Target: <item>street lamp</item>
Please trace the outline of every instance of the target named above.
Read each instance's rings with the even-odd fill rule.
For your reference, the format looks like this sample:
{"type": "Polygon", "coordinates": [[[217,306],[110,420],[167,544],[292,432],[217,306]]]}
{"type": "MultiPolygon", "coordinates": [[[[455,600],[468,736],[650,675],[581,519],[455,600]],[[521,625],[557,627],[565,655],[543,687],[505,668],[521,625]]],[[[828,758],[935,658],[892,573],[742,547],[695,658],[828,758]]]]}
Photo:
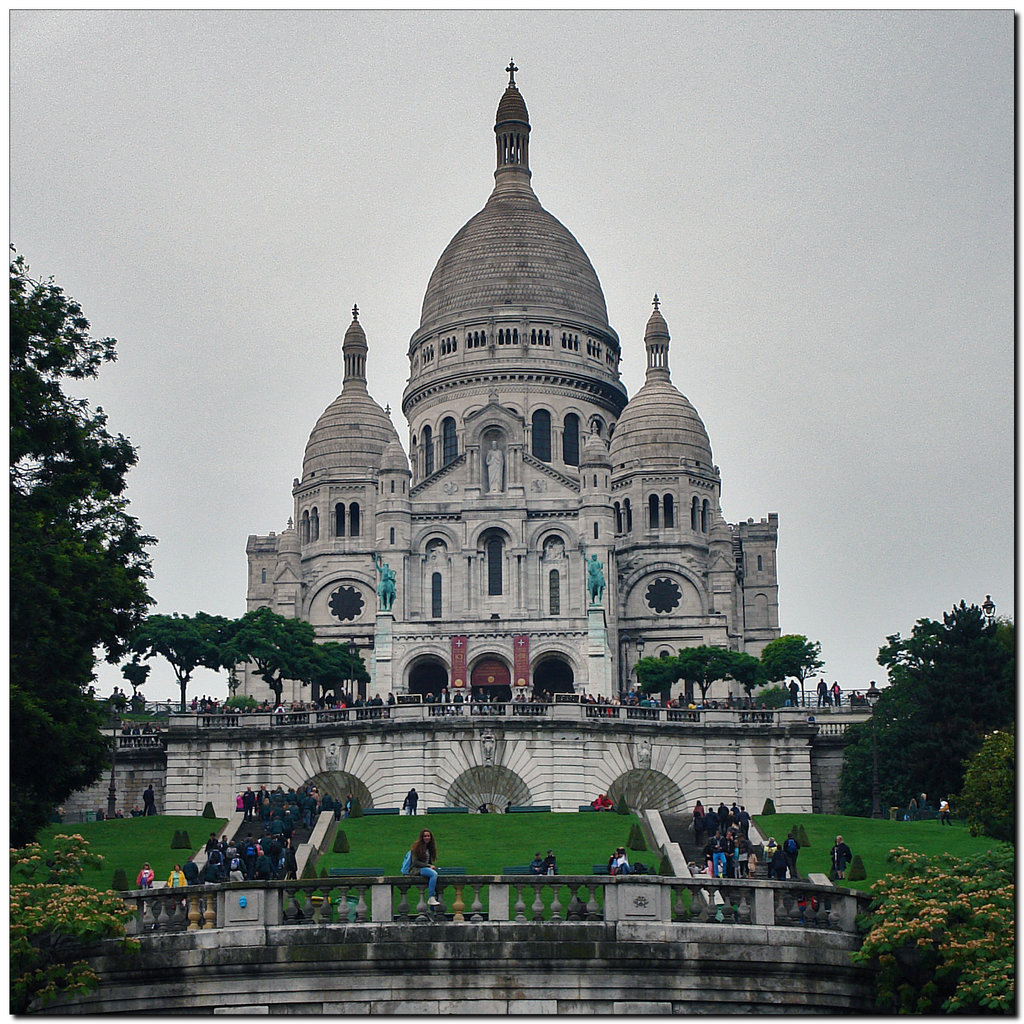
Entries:
{"type": "Polygon", "coordinates": [[[882,818],[878,770],[876,721],[874,716],[875,706],[881,695],[881,691],[877,689],[875,681],[871,681],[869,690],[864,694],[872,710],[872,805],[871,818],[876,819],[882,818]]]}
{"type": "Polygon", "coordinates": [[[117,729],[120,721],[115,708],[111,708],[110,723],[112,731],[111,766],[111,772],[108,790],[107,808],[106,815],[107,819],[114,819],[116,815],[116,783],[115,779],[118,738],[117,729]]]}
{"type": "Polygon", "coordinates": [[[994,619],[996,607],[990,596],[992,595],[986,595],[986,601],[982,604],[981,609],[985,618],[986,626],[991,625],[994,619]]]}

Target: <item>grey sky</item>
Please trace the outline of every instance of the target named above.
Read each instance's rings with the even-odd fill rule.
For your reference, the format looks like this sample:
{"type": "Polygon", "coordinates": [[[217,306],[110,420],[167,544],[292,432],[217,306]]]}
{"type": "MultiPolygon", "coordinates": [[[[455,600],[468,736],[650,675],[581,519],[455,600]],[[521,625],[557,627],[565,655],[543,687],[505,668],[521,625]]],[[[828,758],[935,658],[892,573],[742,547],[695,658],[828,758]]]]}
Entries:
{"type": "MultiPolygon", "coordinates": [[[[400,403],[408,366],[405,354],[431,270],[452,234],[484,204],[493,182],[493,119],[510,54],[530,113],[533,184],[541,203],[574,233],[592,260],[623,347],[623,380],[632,395],[643,381],[643,331],[656,291],[671,331],[671,377],[704,419],[722,475],[722,511],[730,522],[778,511],[781,629],[821,640],[827,675],[851,690],[882,674],[874,659],[886,635],[991,593],[1000,614],[1014,615],[1013,13],[1009,11],[690,12],[233,12],[15,11],[11,13],[10,236],[37,276],[51,276],[81,303],[97,334],[117,337],[119,358],[87,392],[141,451],[129,488],[134,513],[153,536],[156,611],[243,613],[247,535],[284,529],[309,430],[341,388],[341,340],[355,302],[369,340],[368,385],[409,445],[400,403]]],[[[170,668],[157,660],[146,693],[155,699],[177,695],[170,668]]],[[[201,674],[194,691],[225,696],[224,678],[201,674]]],[[[122,681],[117,669],[101,670],[100,692],[122,681]]]]}

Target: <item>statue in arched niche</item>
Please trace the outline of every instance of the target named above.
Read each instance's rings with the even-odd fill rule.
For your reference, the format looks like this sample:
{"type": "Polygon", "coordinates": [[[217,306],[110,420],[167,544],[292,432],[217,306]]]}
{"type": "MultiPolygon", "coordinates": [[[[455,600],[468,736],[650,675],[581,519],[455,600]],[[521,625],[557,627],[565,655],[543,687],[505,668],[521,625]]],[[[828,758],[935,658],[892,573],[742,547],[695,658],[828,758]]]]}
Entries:
{"type": "Polygon", "coordinates": [[[563,559],[565,552],[564,543],[560,537],[549,537],[544,541],[543,555],[544,561],[558,561],[563,559]]]}
{"type": "Polygon", "coordinates": [[[484,455],[484,493],[501,493],[504,489],[504,467],[505,459],[504,452],[497,439],[492,437],[489,442],[484,455]]]}

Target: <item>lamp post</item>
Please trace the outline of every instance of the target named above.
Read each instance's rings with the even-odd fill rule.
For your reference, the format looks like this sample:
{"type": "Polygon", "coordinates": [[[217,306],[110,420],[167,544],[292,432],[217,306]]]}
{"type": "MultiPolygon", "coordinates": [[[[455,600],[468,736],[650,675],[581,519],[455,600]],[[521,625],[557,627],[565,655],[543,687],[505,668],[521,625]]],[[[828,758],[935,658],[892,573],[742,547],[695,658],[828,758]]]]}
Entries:
{"type": "Polygon", "coordinates": [[[113,819],[116,814],[116,783],[115,778],[118,743],[117,729],[119,722],[116,710],[112,709],[110,719],[112,733],[111,764],[111,772],[108,790],[107,807],[106,815],[108,819],[113,819]]]}
{"type": "Polygon", "coordinates": [[[871,681],[870,687],[865,696],[871,706],[872,720],[872,804],[871,817],[879,820],[882,816],[878,770],[876,721],[874,715],[876,703],[881,696],[881,691],[877,689],[875,681],[871,681]]]}
{"type": "MultiPolygon", "coordinates": [[[[639,636],[635,638],[635,643],[637,654],[637,662],[642,659],[645,646],[645,640],[639,636]]],[[[641,680],[638,671],[637,674],[637,685],[640,686],[641,680]]]]}
{"type": "Polygon", "coordinates": [[[982,604],[981,609],[985,618],[985,622],[986,626],[991,625],[994,619],[996,607],[990,596],[992,595],[986,595],[986,601],[982,604]]]}

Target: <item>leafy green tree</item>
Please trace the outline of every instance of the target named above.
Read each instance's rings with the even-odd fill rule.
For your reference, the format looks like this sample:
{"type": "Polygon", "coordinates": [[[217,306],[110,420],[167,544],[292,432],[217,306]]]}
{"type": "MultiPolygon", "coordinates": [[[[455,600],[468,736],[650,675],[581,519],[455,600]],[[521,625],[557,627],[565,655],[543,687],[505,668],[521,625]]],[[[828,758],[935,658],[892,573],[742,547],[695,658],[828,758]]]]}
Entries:
{"type": "Polygon", "coordinates": [[[878,662],[889,670],[889,686],[883,689],[870,721],[849,727],[840,784],[840,809],[845,814],[869,814],[871,805],[872,753],[872,727],[876,730],[879,781],[882,806],[905,806],[911,796],[927,792],[931,803],[962,791],[966,761],[979,750],[988,731],[1012,727],[1015,712],[1013,628],[1005,623],[987,623],[980,608],[961,602],[939,622],[921,618],[907,639],[894,634],[879,651],[878,662]]]}
{"type": "Polygon", "coordinates": [[[1015,745],[1014,729],[997,730],[986,737],[980,749],[967,761],[963,789],[957,798],[959,810],[966,814],[969,829],[972,835],[986,835],[1005,841],[1013,840],[1015,833],[1015,745]]]}
{"type": "Polygon", "coordinates": [[[321,694],[332,692],[338,696],[343,683],[347,681],[368,683],[370,679],[368,671],[358,653],[341,644],[329,641],[322,644],[317,644],[312,654],[312,666],[309,682],[317,685],[321,694]]]}
{"type": "Polygon", "coordinates": [[[787,679],[792,678],[797,680],[803,694],[805,680],[817,673],[824,665],[821,655],[820,643],[798,634],[788,634],[779,637],[767,644],[761,654],[761,658],[766,680],[770,682],[783,682],[787,679]]]}
{"type": "Polygon", "coordinates": [[[200,611],[195,616],[155,614],[148,616],[132,636],[132,648],[139,655],[148,659],[158,655],[166,659],[174,671],[180,690],[180,711],[186,711],[187,687],[196,668],[204,667],[215,671],[232,665],[229,645],[232,620],[200,611]]]}
{"type": "Polygon", "coordinates": [[[23,845],[48,821],[53,807],[99,778],[108,762],[108,744],[101,734],[102,714],[93,696],[94,669],[99,656],[115,664],[125,655],[128,638],[150,605],[146,582],[152,575],[148,550],[154,539],[141,533],[124,496],[127,473],[137,460],[136,451],[124,436],[110,434],[103,410],[63,392],[68,381],[80,387],[116,356],[114,339],[93,339],[80,306],[51,281],[33,281],[22,256],[14,256],[10,265],[9,395],[10,399],[10,570],[10,812],[12,844],[23,845]],[[39,751],[46,752],[45,768],[39,768],[39,751]]]}
{"type": "Polygon", "coordinates": [[[682,648],[677,659],[680,679],[686,680],[688,693],[694,683],[700,688],[702,702],[706,700],[707,692],[711,685],[717,680],[729,678],[734,665],[735,653],[725,648],[702,645],[701,646],[682,648]]]}
{"type": "Polygon", "coordinates": [[[140,690],[145,683],[151,669],[150,665],[141,663],[136,654],[132,660],[121,666],[121,673],[133,689],[133,703],[140,690]]]}
{"type": "Polygon", "coordinates": [[[745,652],[738,652],[730,651],[729,668],[726,677],[734,680],[741,685],[748,696],[754,689],[765,682],[766,678],[764,667],[759,659],[745,652]]]}
{"type": "MultiPolygon", "coordinates": [[[[101,980],[87,960],[90,946],[104,938],[124,935],[124,925],[136,912],[127,906],[119,893],[77,884],[85,867],[102,865],[103,857],[89,852],[88,843],[80,836],[56,835],[48,852],[35,843],[11,851],[11,877],[9,921],[11,1011],[19,1015],[62,996],[93,991],[101,980]]],[[[126,939],[125,947],[138,948],[138,942],[126,939]]]]}
{"type": "Polygon", "coordinates": [[[680,677],[678,659],[670,656],[665,658],[657,657],[647,657],[639,659],[635,667],[641,691],[646,694],[659,693],[663,698],[667,698],[673,685],[680,677]]]}
{"type": "Polygon", "coordinates": [[[280,705],[284,679],[291,679],[307,685],[316,670],[316,656],[313,625],[302,620],[284,617],[265,607],[248,612],[236,621],[226,651],[234,663],[251,662],[255,667],[255,674],[263,678],[275,696],[275,707],[280,705]]]}
{"type": "Polygon", "coordinates": [[[872,886],[874,898],[866,918],[867,937],[854,959],[865,963],[877,958],[879,970],[876,981],[877,1006],[884,1012],[931,1014],[941,1012],[962,1014],[1011,1013],[1014,1005],[1015,943],[1014,853],[1010,847],[1000,845],[982,855],[960,858],[945,854],[933,858],[897,847],[887,858],[898,867],[872,886]]]}

